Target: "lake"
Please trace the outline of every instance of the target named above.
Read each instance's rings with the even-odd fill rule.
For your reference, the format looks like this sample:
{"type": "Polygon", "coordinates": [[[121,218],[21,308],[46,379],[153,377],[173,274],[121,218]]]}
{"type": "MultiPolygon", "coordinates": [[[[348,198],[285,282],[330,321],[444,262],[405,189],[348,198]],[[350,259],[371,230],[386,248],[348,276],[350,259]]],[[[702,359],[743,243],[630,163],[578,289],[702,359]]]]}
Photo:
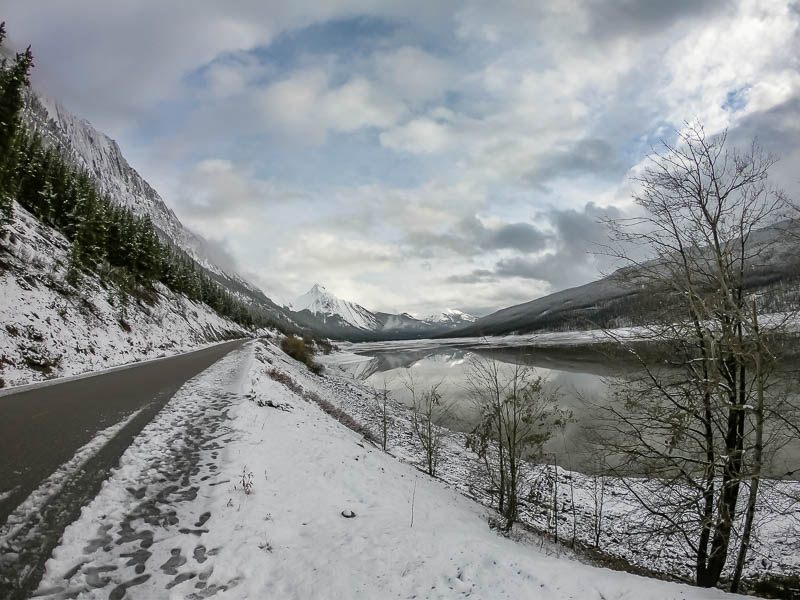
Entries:
{"type": "MultiPolygon", "coordinates": [[[[545,378],[549,387],[559,390],[559,407],[571,411],[574,421],[551,437],[544,449],[548,457],[567,469],[590,472],[596,469],[597,452],[589,447],[587,440],[595,421],[593,404],[605,402],[611,378],[633,372],[637,367],[625,354],[608,355],[599,345],[564,334],[535,345],[526,345],[525,338],[476,338],[460,340],[416,340],[412,341],[342,344],[341,351],[325,358],[325,363],[343,368],[347,373],[377,389],[387,388],[393,399],[412,407],[411,393],[406,385],[409,376],[413,377],[416,389],[421,390],[436,385],[449,407],[448,416],[439,423],[455,430],[470,432],[478,422],[479,415],[470,396],[467,378],[471,363],[477,359],[492,359],[498,361],[502,369],[510,371],[518,364],[529,366],[535,374],[545,378]]],[[[770,471],[784,473],[800,465],[800,441],[794,440],[775,455],[770,471]]]]}

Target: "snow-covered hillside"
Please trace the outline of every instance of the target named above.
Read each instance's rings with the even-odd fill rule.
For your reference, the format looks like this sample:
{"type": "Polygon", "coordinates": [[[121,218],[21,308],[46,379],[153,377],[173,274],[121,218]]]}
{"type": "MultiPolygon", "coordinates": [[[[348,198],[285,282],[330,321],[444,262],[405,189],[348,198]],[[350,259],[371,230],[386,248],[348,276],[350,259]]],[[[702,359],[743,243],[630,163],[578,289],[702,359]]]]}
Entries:
{"type": "MultiPolygon", "coordinates": [[[[579,329],[612,328],[644,324],[642,316],[654,311],[651,297],[642,291],[644,281],[637,281],[635,267],[626,267],[590,283],[558,291],[527,302],[502,309],[469,323],[464,324],[451,333],[452,337],[490,336],[531,333],[537,331],[567,331],[579,329]]],[[[750,262],[746,270],[745,286],[760,296],[776,287],[796,290],[800,279],[800,261],[797,247],[800,236],[800,220],[790,219],[751,232],[748,239],[750,262]]],[[[764,307],[771,312],[794,310],[797,306],[797,294],[795,290],[777,305],[764,307]]],[[[646,263],[649,269],[659,268],[657,261],[646,263]]]]}
{"type": "Polygon", "coordinates": [[[152,305],[132,297],[123,307],[119,291],[111,285],[102,285],[96,278],[86,276],[78,293],[65,282],[69,243],[61,234],[44,225],[17,204],[14,221],[8,227],[7,240],[0,248],[0,387],[14,386],[49,378],[75,374],[186,351],[217,340],[248,335],[240,326],[219,316],[206,305],[192,302],[159,285],[152,305]]]}
{"type": "Polygon", "coordinates": [[[127,161],[116,142],[103,133],[98,131],[87,121],[72,114],[57,102],[33,90],[26,92],[24,116],[29,125],[42,136],[45,143],[54,145],[72,164],[89,172],[101,190],[114,202],[129,208],[137,215],[149,217],[164,239],[182,249],[232,293],[265,310],[278,320],[283,320],[280,308],[269,299],[262,291],[228,268],[223,268],[218,264],[208,243],[201,237],[184,226],[158,193],[127,161]]]}
{"type": "Polygon", "coordinates": [[[722,592],[644,578],[582,564],[542,540],[528,536],[504,537],[487,525],[491,512],[454,489],[381,451],[321,411],[315,400],[350,394],[347,381],[317,378],[269,342],[255,342],[227,357],[186,384],[122,456],[119,467],[73,525],[68,527],[49,562],[36,596],[44,598],[168,598],[271,598],[292,599],[457,598],[622,599],[649,598],[684,600],[735,598],[722,592]]]}
{"type": "Polygon", "coordinates": [[[103,133],[96,130],[89,122],[70,113],[60,103],[30,90],[26,97],[26,118],[36,131],[49,143],[60,149],[71,163],[89,172],[102,190],[115,202],[130,208],[137,215],[149,217],[157,228],[204,266],[218,274],[224,272],[204,255],[200,238],[185,228],[157,192],[128,163],[116,142],[103,133]]]}

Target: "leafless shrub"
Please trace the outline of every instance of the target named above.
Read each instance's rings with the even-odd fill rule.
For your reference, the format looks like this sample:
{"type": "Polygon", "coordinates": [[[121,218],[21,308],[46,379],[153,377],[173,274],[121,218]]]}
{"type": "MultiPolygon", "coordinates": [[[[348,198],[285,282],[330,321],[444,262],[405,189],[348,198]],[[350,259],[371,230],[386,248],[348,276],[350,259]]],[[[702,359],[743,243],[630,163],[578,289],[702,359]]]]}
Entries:
{"type": "Polygon", "coordinates": [[[481,416],[480,422],[468,439],[469,444],[483,460],[492,485],[492,493],[497,498],[498,509],[506,519],[508,529],[518,519],[518,508],[523,462],[541,457],[543,446],[567,416],[557,408],[558,391],[547,388],[545,379],[535,376],[530,368],[516,364],[510,372],[504,372],[501,364],[493,360],[476,359],[472,362],[467,378],[470,395],[481,416]]]}
{"type": "Polygon", "coordinates": [[[356,420],[345,411],[324,399],[314,392],[307,391],[302,394],[306,400],[314,402],[327,414],[331,416],[350,429],[361,435],[371,443],[377,446],[380,442],[373,433],[364,425],[356,420]]]}
{"type": "Polygon", "coordinates": [[[271,368],[266,371],[270,378],[282,384],[297,395],[302,397],[305,392],[304,388],[299,384],[288,374],[276,368],[271,368]]]}
{"type": "Polygon", "coordinates": [[[381,444],[382,450],[386,452],[388,445],[388,433],[391,421],[388,411],[388,407],[390,400],[390,396],[385,380],[382,389],[374,389],[373,394],[378,413],[378,417],[381,430],[380,429],[381,444]]]}
{"type": "Polygon", "coordinates": [[[425,461],[425,469],[428,475],[435,476],[440,457],[442,443],[444,437],[442,428],[437,425],[449,413],[449,408],[439,391],[441,383],[435,384],[428,388],[420,390],[410,372],[407,372],[403,383],[411,394],[413,410],[411,416],[411,423],[415,437],[422,447],[425,461]]]}
{"type": "Polygon", "coordinates": [[[238,486],[246,495],[250,495],[254,490],[253,472],[248,471],[246,465],[244,465],[239,480],[238,486]]]}

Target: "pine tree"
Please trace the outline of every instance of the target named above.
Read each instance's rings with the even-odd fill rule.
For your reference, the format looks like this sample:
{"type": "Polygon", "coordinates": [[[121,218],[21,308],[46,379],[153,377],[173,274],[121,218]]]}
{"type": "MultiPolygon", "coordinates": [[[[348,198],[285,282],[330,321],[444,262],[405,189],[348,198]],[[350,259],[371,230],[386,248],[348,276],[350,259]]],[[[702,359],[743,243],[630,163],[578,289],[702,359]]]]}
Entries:
{"type": "MultiPolygon", "coordinates": [[[[33,58],[30,47],[23,53],[18,53],[13,64],[9,67],[7,59],[2,59],[0,66],[0,232],[4,229],[5,225],[11,220],[13,211],[13,179],[12,175],[15,170],[18,156],[14,142],[20,127],[19,114],[23,105],[22,90],[29,84],[29,71],[33,64],[33,58]]],[[[0,46],[6,37],[5,22],[0,24],[0,46]]]]}
{"type": "MultiPolygon", "coordinates": [[[[152,288],[157,281],[195,301],[204,302],[219,313],[246,326],[269,323],[265,315],[257,315],[214,280],[185,252],[160,240],[155,227],[148,217],[138,217],[129,209],[116,204],[102,192],[89,174],[68,163],[59,149],[45,144],[39,135],[23,127],[20,115],[24,102],[23,92],[28,83],[33,57],[29,47],[24,53],[18,53],[11,64],[5,59],[0,59],[0,231],[11,217],[14,199],[43,222],[63,233],[71,243],[67,273],[67,281],[75,287],[79,287],[85,272],[94,270],[101,278],[114,280],[120,293],[123,318],[128,295],[137,288],[152,288]]],[[[5,25],[0,22],[0,45],[5,37],[5,25]]]]}
{"type": "Polygon", "coordinates": [[[67,274],[66,278],[67,282],[75,288],[78,289],[82,280],[83,260],[83,252],[79,241],[75,240],[71,246],[68,261],[67,274]]]}
{"type": "MultiPolygon", "coordinates": [[[[0,74],[0,186],[0,190],[4,195],[8,193],[9,174],[15,169],[16,153],[12,151],[15,137],[20,127],[20,112],[23,106],[23,90],[29,83],[29,72],[33,64],[33,57],[29,46],[25,52],[17,54],[13,63],[10,67],[4,60],[0,74]]],[[[0,43],[5,36],[5,29],[3,24],[0,35],[0,43]]]]}

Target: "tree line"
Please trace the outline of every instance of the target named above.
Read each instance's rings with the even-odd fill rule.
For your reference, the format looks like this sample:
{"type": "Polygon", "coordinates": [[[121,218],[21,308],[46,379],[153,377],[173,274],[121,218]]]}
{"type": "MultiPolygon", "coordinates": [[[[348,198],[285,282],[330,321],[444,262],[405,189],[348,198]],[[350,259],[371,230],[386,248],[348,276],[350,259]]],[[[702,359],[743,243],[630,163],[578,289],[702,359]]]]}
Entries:
{"type": "MultiPolygon", "coordinates": [[[[13,218],[14,200],[43,223],[63,233],[70,243],[67,281],[77,289],[86,273],[93,272],[103,280],[115,283],[125,295],[151,295],[157,282],[194,301],[205,303],[218,313],[246,327],[275,326],[274,322],[231,294],[215,281],[186,253],[172,244],[162,241],[149,217],[135,215],[130,209],[116,204],[101,191],[89,173],[70,164],[59,149],[44,143],[41,136],[27,128],[22,118],[25,90],[29,84],[29,74],[34,63],[30,47],[11,60],[3,58],[0,67],[0,233],[13,218]]],[[[0,23],[0,44],[5,36],[5,25],[0,23]]]]}

